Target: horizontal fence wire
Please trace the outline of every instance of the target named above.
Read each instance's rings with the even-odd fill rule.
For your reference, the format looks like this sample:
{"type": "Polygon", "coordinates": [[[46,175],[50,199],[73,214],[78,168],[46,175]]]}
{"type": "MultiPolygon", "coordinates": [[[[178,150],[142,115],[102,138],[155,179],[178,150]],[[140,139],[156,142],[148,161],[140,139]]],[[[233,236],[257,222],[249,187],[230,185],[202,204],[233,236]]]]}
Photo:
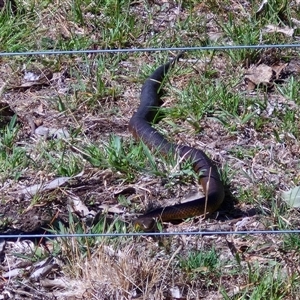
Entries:
{"type": "MultiPolygon", "coordinates": [[[[238,45],[194,47],[173,47],[151,48],[104,49],[92,50],[94,49],[80,50],[56,50],[38,51],[16,52],[0,52],[0,57],[9,56],[19,56],[42,55],[65,55],[88,54],[115,53],[149,52],[168,51],[200,51],[215,50],[219,51],[226,50],[257,49],[284,48],[299,48],[300,44],[268,44],[264,45],[238,45]]],[[[118,233],[93,233],[71,234],[0,234],[0,239],[33,238],[69,238],[92,237],[123,237],[146,236],[170,236],[181,235],[190,236],[197,235],[201,236],[206,235],[246,235],[269,234],[299,234],[300,230],[254,230],[250,231],[213,231],[171,232],[140,232],[118,233]]]]}
{"type": "Polygon", "coordinates": [[[220,51],[225,50],[253,49],[280,48],[299,48],[300,44],[264,44],[260,45],[239,45],[217,46],[181,47],[173,47],[151,48],[129,48],[121,49],[123,48],[117,49],[101,49],[95,50],[91,49],[83,50],[55,50],[39,51],[17,52],[0,52],[0,56],[19,56],[42,55],[68,55],[80,54],[115,53],[119,53],[142,52],[147,52],[170,51],[199,51],[216,50],[220,51]]]}
{"type": "Polygon", "coordinates": [[[190,231],[166,232],[140,232],[118,233],[92,233],[70,234],[32,234],[10,235],[0,235],[0,239],[31,238],[69,238],[92,237],[123,237],[146,236],[169,236],[180,235],[191,236],[196,235],[200,236],[207,235],[247,235],[270,234],[299,234],[300,230],[256,230],[258,231],[252,230],[254,231],[194,231],[188,232],[190,231]]]}

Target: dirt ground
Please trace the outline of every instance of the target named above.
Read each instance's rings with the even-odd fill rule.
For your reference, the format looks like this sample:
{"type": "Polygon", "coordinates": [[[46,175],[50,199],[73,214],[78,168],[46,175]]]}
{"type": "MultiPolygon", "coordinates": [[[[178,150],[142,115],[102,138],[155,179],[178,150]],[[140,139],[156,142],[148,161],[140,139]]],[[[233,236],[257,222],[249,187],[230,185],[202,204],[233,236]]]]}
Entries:
{"type": "MultiPolygon", "coordinates": [[[[115,139],[115,153],[128,155],[136,142],[128,131],[128,121],[139,105],[139,96],[142,84],[153,68],[173,57],[174,53],[163,54],[143,53],[119,54],[90,54],[83,56],[63,56],[1,57],[0,62],[0,125],[2,130],[11,123],[15,115],[18,132],[7,152],[17,160],[1,168],[0,235],[50,233],[89,231],[98,222],[104,219],[103,233],[117,220],[124,232],[133,231],[131,223],[138,215],[153,206],[180,202],[188,194],[198,189],[197,185],[190,185],[191,180],[183,182],[180,176],[170,178],[166,175],[157,176],[143,171],[133,175],[100,159],[102,153],[107,153],[111,140],[115,139]],[[15,150],[25,154],[20,161],[15,150]]],[[[265,65],[263,72],[271,71],[272,77],[262,89],[249,88],[250,65],[234,64],[222,53],[206,57],[199,53],[188,53],[178,64],[165,85],[164,108],[176,107],[179,93],[195,78],[195,84],[201,84],[203,75],[203,84],[213,85],[221,81],[226,81],[231,94],[238,93],[246,95],[252,104],[247,107],[240,104],[240,114],[253,110],[266,124],[257,129],[256,124],[227,116],[232,129],[220,122],[225,110],[208,111],[197,124],[199,132],[184,118],[162,120],[159,128],[173,141],[203,149],[227,175],[226,198],[220,209],[206,220],[199,218],[180,224],[166,224],[165,231],[205,231],[269,230],[276,229],[284,222],[292,228],[299,228],[299,210],[286,207],[279,195],[299,183],[299,141],[289,132],[279,136],[284,142],[274,142],[274,131],[282,115],[272,121],[272,112],[283,107],[299,112],[297,102],[282,95],[273,86],[277,70],[281,81],[293,77],[298,78],[300,70],[299,55],[295,52],[290,54],[288,62],[280,57],[280,51],[275,49],[263,52],[255,65],[265,65]],[[215,75],[205,74],[208,62],[215,75]],[[256,99],[265,105],[254,108],[256,99]]],[[[220,251],[223,260],[228,260],[227,269],[231,270],[230,259],[240,257],[240,273],[253,263],[259,263],[263,269],[270,262],[280,262],[284,267],[284,273],[299,278],[299,255],[296,249],[286,253],[280,237],[262,236],[233,237],[207,236],[202,240],[179,236],[167,241],[141,237],[140,243],[120,242],[120,250],[116,251],[101,243],[88,247],[87,255],[92,263],[87,267],[73,245],[73,240],[63,242],[58,256],[53,243],[44,239],[8,239],[0,241],[0,251],[2,278],[0,289],[5,294],[1,299],[115,299],[138,299],[139,293],[126,294],[128,290],[140,291],[144,276],[150,282],[155,276],[145,275],[158,266],[151,261],[155,258],[162,271],[173,267],[171,262],[177,253],[187,255],[191,249],[208,249],[213,246],[220,251]],[[97,281],[105,273],[105,269],[119,271],[134,287],[124,287],[119,297],[107,292],[109,284],[97,281]],[[69,290],[82,288],[81,296],[54,293],[65,288],[64,277],[69,285],[69,290]],[[125,260],[135,275],[134,280],[121,267],[125,260]],[[80,271],[69,270],[66,266],[79,264],[80,271]],[[148,265],[135,259],[147,255],[148,265]],[[97,283],[102,289],[96,290],[91,282],[97,283]],[[85,280],[90,284],[89,288],[80,284],[85,280]],[[92,269],[96,277],[88,276],[92,269]],[[26,273],[15,274],[13,270],[26,273]],[[38,269],[43,275],[36,275],[38,269]],[[52,266],[47,272],[46,266],[52,266]],[[104,268],[95,270],[100,265],[104,268]]],[[[175,281],[186,296],[176,298],[159,290],[160,294],[148,299],[223,299],[220,291],[214,284],[215,279],[213,271],[186,284],[184,276],[174,267],[173,272],[166,280],[167,290],[175,281]]],[[[187,19],[190,12],[183,9],[179,14],[177,4],[170,1],[154,1],[151,29],[129,46],[142,47],[150,34],[162,32],[175,25],[178,18],[187,19]]],[[[238,292],[234,284],[242,288],[253,286],[243,277],[229,272],[217,279],[233,298],[238,292]]],[[[206,32],[208,38],[219,36],[207,2],[196,5],[193,11],[207,17],[206,32]]],[[[60,24],[57,29],[54,21],[45,17],[49,23],[41,25],[52,29],[47,32],[47,38],[55,37],[56,31],[68,31],[60,24]]],[[[131,6],[132,13],[146,19],[149,13],[139,1],[131,6]]],[[[252,7],[248,1],[230,1],[236,14],[252,7]]],[[[178,164],[169,166],[157,155],[154,160],[162,171],[177,170],[178,164]]],[[[95,34],[95,49],[100,35],[87,25],[85,29],[90,35],[95,34]]],[[[189,42],[189,34],[182,30],[182,44],[189,42]]],[[[80,32],[79,28],[69,21],[68,25],[80,32]]],[[[116,164],[122,164],[122,159],[115,157],[116,164]]],[[[203,33],[195,28],[195,37],[203,33]]],[[[116,285],[122,286],[122,282],[116,281],[116,285]]]]}

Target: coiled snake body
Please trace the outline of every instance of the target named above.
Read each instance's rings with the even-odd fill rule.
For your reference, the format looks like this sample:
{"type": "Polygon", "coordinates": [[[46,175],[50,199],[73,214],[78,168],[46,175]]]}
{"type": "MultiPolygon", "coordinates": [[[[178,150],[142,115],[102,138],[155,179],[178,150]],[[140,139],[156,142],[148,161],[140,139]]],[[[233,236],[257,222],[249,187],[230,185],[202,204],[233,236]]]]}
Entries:
{"type": "Polygon", "coordinates": [[[161,104],[160,91],[161,84],[165,76],[168,71],[182,55],[182,53],[172,60],[156,69],[147,79],[142,87],[140,99],[140,105],[137,111],[132,117],[129,123],[129,129],[135,138],[141,140],[152,150],[157,150],[164,155],[172,155],[177,156],[184,161],[190,161],[194,170],[199,176],[199,182],[201,183],[203,190],[205,196],[192,201],[155,209],[141,216],[135,220],[134,225],[144,230],[151,230],[154,220],[158,219],[162,221],[173,221],[206,214],[211,213],[218,209],[224,198],[224,188],[219,176],[218,170],[214,164],[202,150],[183,145],[178,145],[171,143],[155,129],[151,125],[155,117],[158,108],[161,104]]]}

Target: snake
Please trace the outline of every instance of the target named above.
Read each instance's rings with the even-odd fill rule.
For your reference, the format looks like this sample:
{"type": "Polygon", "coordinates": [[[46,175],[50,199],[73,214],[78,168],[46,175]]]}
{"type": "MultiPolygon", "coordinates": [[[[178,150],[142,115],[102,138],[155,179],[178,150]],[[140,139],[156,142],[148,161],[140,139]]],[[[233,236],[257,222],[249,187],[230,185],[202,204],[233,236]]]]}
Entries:
{"type": "Polygon", "coordinates": [[[159,207],[140,216],[133,222],[135,228],[145,231],[151,231],[156,221],[167,222],[177,221],[202,215],[205,216],[215,212],[220,206],[224,199],[224,186],[222,182],[217,168],[214,162],[201,150],[185,145],[178,145],[169,141],[156,129],[152,125],[155,121],[158,110],[162,103],[161,97],[162,95],[161,88],[166,75],[171,68],[177,63],[184,53],[182,52],[167,63],[160,66],[146,79],[142,87],[140,97],[140,103],[138,108],[129,121],[129,130],[135,139],[144,143],[149,149],[165,156],[172,156],[184,162],[190,162],[199,179],[199,182],[202,187],[204,196],[190,201],[164,207],[159,207]]]}

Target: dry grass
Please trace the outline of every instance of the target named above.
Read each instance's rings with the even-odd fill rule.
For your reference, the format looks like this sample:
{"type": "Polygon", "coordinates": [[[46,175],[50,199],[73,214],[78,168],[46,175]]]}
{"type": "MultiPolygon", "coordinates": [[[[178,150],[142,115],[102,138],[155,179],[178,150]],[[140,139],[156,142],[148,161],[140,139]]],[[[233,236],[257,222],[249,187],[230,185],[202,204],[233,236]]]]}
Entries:
{"type": "MultiPolygon", "coordinates": [[[[1,188],[1,229],[11,228],[31,232],[51,224],[56,232],[122,232],[131,230],[130,221],[150,204],[165,203],[171,199],[178,202],[188,194],[193,178],[189,168],[180,171],[177,160],[149,154],[142,145],[133,142],[127,130],[128,121],[137,107],[141,84],[154,68],[167,60],[166,53],[127,53],[111,55],[3,57],[0,62],[1,103],[6,103],[18,118],[18,124],[4,130],[9,121],[1,121],[2,134],[0,146],[1,188]],[[21,188],[50,181],[56,178],[75,176],[66,185],[37,193],[34,197],[20,194],[21,188]],[[41,125],[49,129],[64,129],[70,136],[44,138],[34,133],[41,125]],[[27,72],[50,74],[52,79],[42,75],[44,81],[28,86],[27,72]],[[74,208],[76,200],[84,204],[90,216],[74,208]]],[[[230,184],[225,205],[208,220],[190,220],[178,225],[165,224],[165,231],[285,229],[299,228],[299,212],[286,206],[281,200],[280,192],[299,185],[299,56],[295,50],[275,50],[213,52],[189,52],[166,80],[163,111],[167,114],[157,127],[171,140],[203,149],[218,163],[225,182],[230,184]],[[270,66],[289,63],[280,80],[272,88],[263,86],[249,91],[243,77],[250,66],[263,64],[270,66]]],[[[57,239],[31,245],[30,252],[10,241],[0,250],[3,271],[0,291],[14,298],[50,299],[299,299],[299,238],[295,235],[246,235],[212,236],[179,236],[166,237],[57,239]],[[44,265],[52,266],[34,281],[31,275],[42,268],[37,262],[54,257],[44,265]],[[16,269],[22,270],[17,276],[10,272],[16,269]]],[[[261,15],[255,16],[261,1],[194,1],[189,3],[166,1],[29,1],[18,1],[19,13],[1,20],[1,51],[16,51],[44,49],[88,49],[177,46],[190,46],[230,44],[288,43],[294,39],[282,33],[264,33],[264,25],[291,26],[292,18],[298,18],[298,9],[294,2],[285,7],[281,1],[270,1],[261,15]]]]}

